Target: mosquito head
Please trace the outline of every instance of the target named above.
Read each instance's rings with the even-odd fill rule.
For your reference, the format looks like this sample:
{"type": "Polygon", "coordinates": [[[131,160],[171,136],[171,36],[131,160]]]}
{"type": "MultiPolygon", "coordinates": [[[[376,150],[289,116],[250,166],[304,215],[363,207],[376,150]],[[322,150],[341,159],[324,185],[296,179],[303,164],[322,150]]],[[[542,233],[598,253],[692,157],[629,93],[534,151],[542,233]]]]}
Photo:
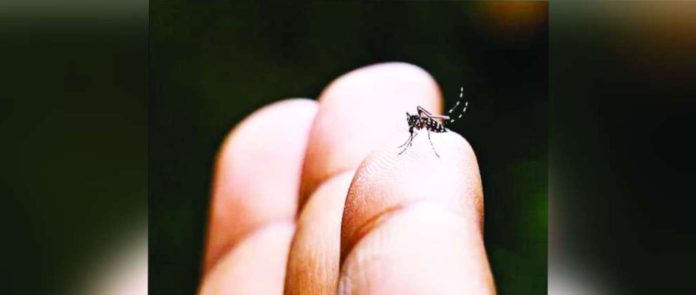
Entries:
{"type": "Polygon", "coordinates": [[[407,121],[409,126],[412,127],[416,125],[418,120],[418,116],[416,115],[412,115],[407,112],[406,111],[407,121]]]}

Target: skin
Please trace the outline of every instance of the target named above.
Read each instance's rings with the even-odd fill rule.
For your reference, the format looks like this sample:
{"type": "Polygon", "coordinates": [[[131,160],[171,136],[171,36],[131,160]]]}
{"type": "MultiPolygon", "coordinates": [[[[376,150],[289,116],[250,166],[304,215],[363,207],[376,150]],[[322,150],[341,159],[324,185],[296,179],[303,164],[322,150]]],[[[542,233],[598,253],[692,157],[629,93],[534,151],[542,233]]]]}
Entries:
{"type": "Polygon", "coordinates": [[[433,78],[422,69],[405,63],[385,63],[357,69],[338,78],[325,88],[318,100],[290,99],[264,107],[235,127],[223,144],[217,158],[200,294],[495,294],[495,289],[483,242],[483,194],[475,153],[464,138],[453,132],[430,134],[440,158],[435,156],[425,133],[416,138],[412,146],[401,156],[397,147],[409,136],[403,114],[419,105],[434,113],[442,113],[442,101],[439,88],[433,78]]]}

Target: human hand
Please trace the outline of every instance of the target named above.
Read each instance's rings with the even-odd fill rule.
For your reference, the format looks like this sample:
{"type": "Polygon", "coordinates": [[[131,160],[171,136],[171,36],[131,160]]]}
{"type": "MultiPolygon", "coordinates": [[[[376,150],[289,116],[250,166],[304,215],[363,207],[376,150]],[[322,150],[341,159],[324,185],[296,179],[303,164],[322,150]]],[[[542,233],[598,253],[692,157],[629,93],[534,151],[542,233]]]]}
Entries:
{"type": "Polygon", "coordinates": [[[234,128],[221,147],[216,163],[200,294],[419,294],[492,294],[495,289],[483,242],[483,196],[477,161],[472,148],[461,136],[453,132],[432,134],[432,141],[440,157],[436,157],[426,136],[417,137],[412,146],[400,156],[398,147],[408,136],[404,112],[414,112],[418,105],[436,113],[442,113],[442,98],[436,82],[422,69],[403,63],[387,63],[362,68],[339,77],[322,92],[318,102],[304,99],[291,99],[272,104],[257,111],[234,128]]]}

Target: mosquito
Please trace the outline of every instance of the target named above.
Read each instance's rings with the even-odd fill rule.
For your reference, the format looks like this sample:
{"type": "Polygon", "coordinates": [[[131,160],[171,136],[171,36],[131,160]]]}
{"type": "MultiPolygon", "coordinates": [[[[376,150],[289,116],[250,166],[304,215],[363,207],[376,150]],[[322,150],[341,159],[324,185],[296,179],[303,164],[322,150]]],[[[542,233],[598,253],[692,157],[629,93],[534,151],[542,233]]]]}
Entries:
{"type": "Polygon", "coordinates": [[[468,106],[468,100],[464,104],[463,109],[456,119],[450,116],[454,110],[458,107],[463,97],[463,87],[460,87],[459,99],[453,107],[448,111],[447,115],[436,115],[429,112],[421,106],[417,106],[417,114],[410,114],[406,112],[408,126],[410,135],[406,142],[397,148],[404,148],[399,152],[399,156],[406,151],[412,144],[413,140],[418,134],[417,130],[425,129],[428,135],[428,139],[433,150],[438,158],[440,157],[435,148],[430,137],[430,133],[442,133],[447,132],[445,125],[447,124],[451,124],[462,117],[468,106]]]}

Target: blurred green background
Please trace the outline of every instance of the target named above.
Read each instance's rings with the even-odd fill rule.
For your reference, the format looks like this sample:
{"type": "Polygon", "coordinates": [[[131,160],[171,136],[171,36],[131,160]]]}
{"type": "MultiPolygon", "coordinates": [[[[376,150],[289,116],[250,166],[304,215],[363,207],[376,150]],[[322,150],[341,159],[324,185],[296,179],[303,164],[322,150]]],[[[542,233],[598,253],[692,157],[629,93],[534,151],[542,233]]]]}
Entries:
{"type": "Polygon", "coordinates": [[[0,252],[4,253],[0,267],[0,294],[79,294],[111,265],[110,261],[134,235],[146,240],[147,194],[147,51],[147,3],[137,0],[128,0],[112,3],[103,0],[78,3],[74,0],[47,3],[40,0],[0,1],[0,127],[0,194],[2,211],[0,223],[3,235],[0,252]]]}
{"type": "Polygon", "coordinates": [[[460,84],[471,102],[467,116],[452,128],[466,137],[477,152],[485,194],[485,240],[498,289],[501,294],[544,294],[547,289],[548,4],[541,2],[467,3],[451,2],[310,3],[302,4],[224,3],[217,1],[156,1],[150,3],[149,61],[150,83],[149,122],[149,287],[152,294],[193,294],[198,286],[213,161],[217,148],[230,128],[259,107],[286,97],[316,97],[325,85],[338,76],[355,68],[383,61],[402,61],[412,63],[426,69],[440,84],[447,106],[454,104],[460,84]]]}

